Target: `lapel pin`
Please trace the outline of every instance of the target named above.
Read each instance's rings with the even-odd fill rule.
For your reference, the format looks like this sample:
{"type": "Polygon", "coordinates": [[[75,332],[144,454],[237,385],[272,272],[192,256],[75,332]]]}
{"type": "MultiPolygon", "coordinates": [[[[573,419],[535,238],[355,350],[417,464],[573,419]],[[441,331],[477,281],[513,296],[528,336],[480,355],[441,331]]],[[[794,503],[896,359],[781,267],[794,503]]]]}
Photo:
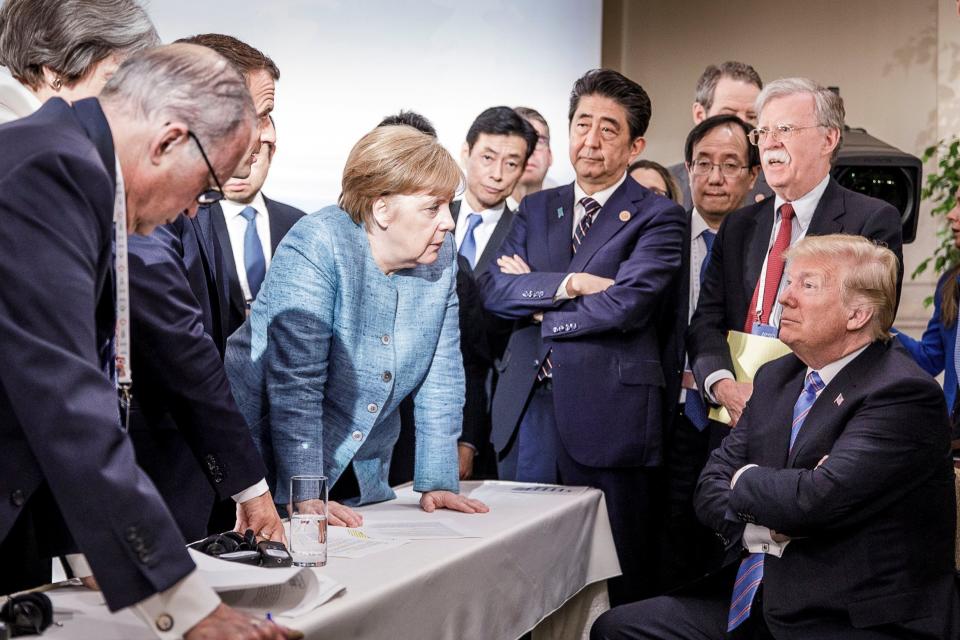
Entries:
{"type": "Polygon", "coordinates": [[[621,222],[627,222],[629,221],[631,217],[631,213],[628,211],[624,210],[619,213],[619,218],[621,222]]]}
{"type": "Polygon", "coordinates": [[[559,207],[556,212],[557,216],[558,219],[562,219],[564,214],[563,208],[559,207]]]}
{"type": "Polygon", "coordinates": [[[842,405],[842,404],[844,400],[842,393],[837,395],[834,401],[834,402],[838,407],[842,405]]]}

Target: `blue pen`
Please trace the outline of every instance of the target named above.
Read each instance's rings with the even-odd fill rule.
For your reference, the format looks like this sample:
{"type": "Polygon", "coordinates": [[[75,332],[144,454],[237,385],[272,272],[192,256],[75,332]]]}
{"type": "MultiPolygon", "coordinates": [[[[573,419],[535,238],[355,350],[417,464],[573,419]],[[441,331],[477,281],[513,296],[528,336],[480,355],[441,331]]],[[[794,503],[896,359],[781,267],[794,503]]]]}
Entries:
{"type": "Polygon", "coordinates": [[[266,620],[270,622],[273,622],[272,614],[271,612],[267,612],[266,615],[266,620]]]}

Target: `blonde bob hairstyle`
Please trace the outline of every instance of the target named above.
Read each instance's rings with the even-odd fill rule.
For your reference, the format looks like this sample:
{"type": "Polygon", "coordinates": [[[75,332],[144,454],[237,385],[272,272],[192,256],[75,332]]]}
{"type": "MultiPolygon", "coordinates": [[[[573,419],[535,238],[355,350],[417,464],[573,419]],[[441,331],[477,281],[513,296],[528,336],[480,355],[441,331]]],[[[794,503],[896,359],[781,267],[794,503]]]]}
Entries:
{"type": "Polygon", "coordinates": [[[891,336],[889,332],[894,320],[897,298],[896,286],[899,266],[897,256],[889,249],[861,236],[842,234],[807,236],[785,253],[788,262],[799,258],[811,260],[823,265],[833,273],[841,276],[839,284],[842,305],[848,309],[858,306],[866,306],[873,313],[867,328],[873,339],[889,340],[891,336]]]}
{"type": "Polygon", "coordinates": [[[430,194],[452,201],[464,178],[461,170],[450,154],[436,139],[409,126],[398,125],[378,127],[359,140],[349,154],[342,177],[342,191],[338,203],[341,209],[347,212],[356,224],[373,225],[373,205],[378,198],[395,195],[430,194]]]}

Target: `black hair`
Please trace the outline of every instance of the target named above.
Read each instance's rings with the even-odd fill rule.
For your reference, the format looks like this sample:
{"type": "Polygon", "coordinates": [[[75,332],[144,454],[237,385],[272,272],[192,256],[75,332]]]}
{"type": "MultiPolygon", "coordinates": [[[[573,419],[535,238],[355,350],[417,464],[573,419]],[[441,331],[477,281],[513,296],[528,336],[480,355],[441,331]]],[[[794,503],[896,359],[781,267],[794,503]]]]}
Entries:
{"type": "Polygon", "coordinates": [[[505,106],[498,106],[489,108],[480,113],[471,125],[467,133],[466,139],[468,150],[472,151],[474,145],[481,134],[496,135],[514,135],[522,137],[526,143],[525,163],[534,152],[538,139],[538,134],[531,124],[513,109],[505,106]]]}
{"type": "Polygon", "coordinates": [[[399,113],[385,117],[377,126],[390,126],[403,125],[410,126],[434,138],[437,138],[437,133],[433,125],[427,118],[416,112],[402,109],[399,113]]]}
{"type": "Polygon", "coordinates": [[[623,107],[626,112],[631,139],[635,139],[644,135],[648,127],[652,111],[651,102],[648,95],[640,85],[616,71],[609,69],[591,69],[576,81],[571,92],[568,120],[571,125],[580,100],[584,96],[596,95],[610,98],[623,107]]]}
{"type": "Polygon", "coordinates": [[[694,127],[687,136],[684,149],[684,158],[688,165],[692,163],[694,146],[712,130],[722,126],[739,126],[743,131],[747,147],[747,167],[752,168],[760,165],[759,149],[750,143],[748,137],[751,127],[737,116],[730,114],[721,114],[705,119],[694,127]]]}

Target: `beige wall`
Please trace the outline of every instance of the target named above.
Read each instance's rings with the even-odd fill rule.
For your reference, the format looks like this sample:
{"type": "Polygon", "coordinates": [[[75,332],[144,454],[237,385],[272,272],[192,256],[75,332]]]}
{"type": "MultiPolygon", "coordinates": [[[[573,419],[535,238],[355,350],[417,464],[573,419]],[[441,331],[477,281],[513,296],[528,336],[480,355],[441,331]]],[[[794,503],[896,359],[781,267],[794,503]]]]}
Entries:
{"type": "MultiPolygon", "coordinates": [[[[706,65],[733,58],[752,64],[765,81],[792,75],[808,76],[827,86],[838,86],[845,101],[848,125],[864,127],[871,135],[916,155],[940,136],[960,131],[960,107],[955,99],[960,86],[960,25],[955,0],[808,0],[801,2],[771,2],[767,0],[604,0],[603,64],[620,70],[643,85],[652,98],[653,112],[645,157],[667,164],[681,160],[683,141],[692,124],[690,108],[697,79],[706,65]]],[[[925,324],[930,312],[922,307],[922,300],[932,292],[932,277],[926,274],[921,280],[906,280],[898,325],[914,330],[925,324]]],[[[922,210],[917,242],[904,250],[908,274],[934,247],[935,226],[926,204],[922,210]]]]}

